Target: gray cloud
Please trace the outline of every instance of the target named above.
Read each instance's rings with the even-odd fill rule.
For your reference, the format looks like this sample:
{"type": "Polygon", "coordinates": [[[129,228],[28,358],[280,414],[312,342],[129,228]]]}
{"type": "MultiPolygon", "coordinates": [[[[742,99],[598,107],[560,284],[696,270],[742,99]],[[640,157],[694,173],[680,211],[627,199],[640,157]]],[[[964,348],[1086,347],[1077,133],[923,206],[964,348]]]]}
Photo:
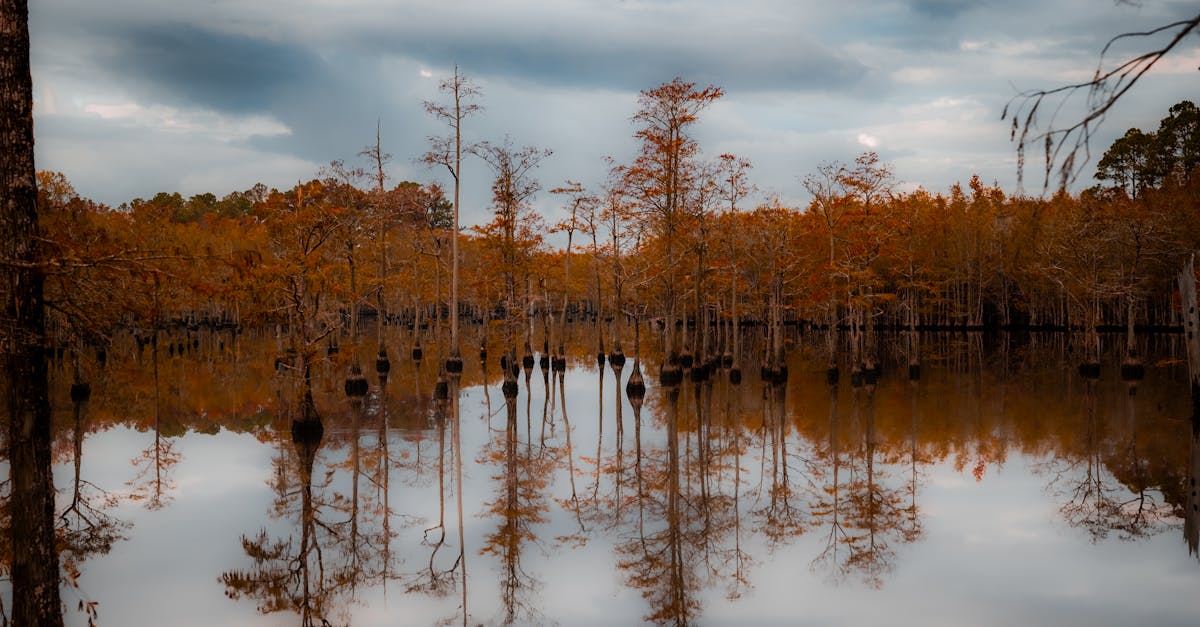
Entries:
{"type": "Polygon", "coordinates": [[[99,38],[100,52],[95,55],[95,66],[110,77],[150,95],[163,103],[199,105],[239,113],[269,110],[293,85],[309,81],[308,75],[326,78],[329,74],[320,58],[307,49],[294,45],[212,31],[192,24],[169,23],[152,25],[138,24],[113,29],[99,38]]]}
{"type": "Polygon", "coordinates": [[[851,58],[833,53],[795,33],[772,32],[761,38],[747,32],[723,30],[716,26],[655,33],[631,26],[610,31],[589,32],[586,24],[549,24],[544,32],[523,33],[506,30],[472,33],[452,39],[434,31],[412,31],[394,39],[392,33],[376,33],[367,37],[386,45],[388,41],[400,41],[394,52],[445,68],[455,63],[486,76],[517,78],[541,84],[571,87],[596,87],[636,90],[668,81],[677,75],[702,83],[718,84],[734,90],[832,90],[855,87],[870,75],[869,68],[851,58]]]}

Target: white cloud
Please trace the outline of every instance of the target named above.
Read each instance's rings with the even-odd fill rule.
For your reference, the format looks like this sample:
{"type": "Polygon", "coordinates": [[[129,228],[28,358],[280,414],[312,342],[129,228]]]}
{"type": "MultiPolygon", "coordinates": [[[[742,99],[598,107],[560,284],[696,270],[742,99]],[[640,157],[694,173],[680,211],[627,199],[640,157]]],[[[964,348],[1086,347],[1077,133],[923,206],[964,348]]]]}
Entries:
{"type": "Polygon", "coordinates": [[[40,89],[39,95],[35,100],[34,105],[38,115],[56,115],[59,111],[57,95],[54,89],[48,85],[40,89]]]}
{"type": "Polygon", "coordinates": [[[291,134],[291,129],[269,115],[258,115],[238,116],[200,110],[189,111],[165,106],[144,106],[131,102],[90,102],[82,105],[82,112],[110,122],[117,122],[140,127],[208,137],[226,142],[243,140],[255,137],[267,137],[291,134]]]}
{"type": "Polygon", "coordinates": [[[865,133],[859,133],[857,136],[857,142],[861,145],[873,149],[879,147],[879,139],[871,134],[865,133]]]}
{"type": "Polygon", "coordinates": [[[1188,75],[1195,76],[1200,69],[1200,46],[1164,58],[1157,62],[1150,72],[1154,74],[1167,75],[1188,75]]]}
{"type": "Polygon", "coordinates": [[[900,83],[919,85],[924,85],[933,84],[945,79],[947,73],[945,69],[936,67],[905,67],[895,71],[891,75],[892,79],[900,83]]]}
{"type": "Polygon", "coordinates": [[[143,110],[140,106],[135,103],[89,103],[83,106],[83,112],[95,115],[106,120],[136,119],[143,110]]]}
{"type": "Polygon", "coordinates": [[[952,108],[958,107],[969,104],[978,104],[971,101],[973,100],[966,98],[958,98],[940,97],[931,102],[929,106],[939,109],[952,108]]]}

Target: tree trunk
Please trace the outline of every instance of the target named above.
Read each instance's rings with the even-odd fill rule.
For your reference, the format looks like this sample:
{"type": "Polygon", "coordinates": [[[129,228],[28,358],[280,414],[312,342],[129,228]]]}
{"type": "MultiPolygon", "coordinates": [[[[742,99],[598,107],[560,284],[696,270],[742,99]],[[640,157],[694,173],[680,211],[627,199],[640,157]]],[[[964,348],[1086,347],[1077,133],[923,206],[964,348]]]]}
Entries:
{"type": "Polygon", "coordinates": [[[1200,315],[1197,310],[1197,293],[1195,284],[1194,265],[1194,259],[1190,257],[1178,275],[1178,281],[1181,299],[1181,305],[1189,371],[1190,389],[1193,410],[1192,419],[1194,423],[1200,420],[1200,315]]]}
{"type": "Polygon", "coordinates": [[[29,56],[28,8],[26,0],[0,0],[0,254],[7,263],[0,278],[0,293],[5,294],[4,313],[0,325],[0,344],[4,349],[4,364],[9,383],[8,406],[8,453],[11,488],[9,511],[11,518],[11,578],[13,599],[12,617],[14,625],[62,625],[58,559],[55,542],[48,369],[43,345],[45,334],[42,270],[36,266],[41,260],[37,207],[32,110],[32,87],[29,56]]]}

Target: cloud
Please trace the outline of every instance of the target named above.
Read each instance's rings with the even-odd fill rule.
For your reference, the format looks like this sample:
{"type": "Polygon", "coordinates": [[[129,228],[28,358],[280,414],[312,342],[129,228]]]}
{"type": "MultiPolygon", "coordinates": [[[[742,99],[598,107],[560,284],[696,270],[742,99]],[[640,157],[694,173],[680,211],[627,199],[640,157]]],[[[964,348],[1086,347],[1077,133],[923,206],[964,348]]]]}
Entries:
{"type": "MultiPolygon", "coordinates": [[[[1013,151],[998,112],[1017,90],[1055,85],[1094,68],[1100,47],[1117,32],[1166,23],[1195,8],[1183,3],[1148,3],[1139,10],[1088,0],[988,2],[847,0],[817,5],[781,0],[748,0],[735,4],[714,0],[516,0],[500,3],[482,0],[354,0],[348,3],[319,0],[209,0],[203,3],[150,0],[43,0],[31,6],[39,165],[64,170],[83,192],[112,203],[182,185],[211,185],[214,193],[243,186],[240,176],[262,170],[264,182],[283,185],[314,175],[319,165],[337,157],[352,160],[374,137],[376,120],[382,120],[385,150],[397,155],[390,172],[395,179],[427,180],[445,175],[413,163],[426,148],[426,136],[445,132],[421,107],[422,100],[439,99],[436,81],[457,64],[484,87],[484,111],[464,128],[470,140],[503,138],[556,150],[537,173],[548,186],[569,178],[593,183],[604,177],[603,154],[627,160],[636,148],[631,121],[638,92],[676,77],[726,88],[727,96],[704,114],[695,131],[708,155],[729,150],[754,160],[756,182],[786,199],[803,200],[798,176],[824,162],[849,159],[868,147],[895,161],[897,176],[937,190],[977,169],[985,179],[1014,180],[1013,151]],[[104,158],[120,149],[121,159],[104,158]]],[[[1109,116],[1117,136],[1128,126],[1154,127],[1169,105],[1187,96],[1200,51],[1194,47],[1168,58],[1137,87],[1139,94],[1109,116]]],[[[486,217],[489,181],[481,164],[467,163],[464,194],[472,216],[486,217]]],[[[555,211],[554,199],[542,194],[538,206],[555,211]]]]}
{"type": "Polygon", "coordinates": [[[101,46],[95,60],[97,68],[115,80],[153,98],[156,102],[202,106],[224,111],[253,112],[268,110],[295,85],[308,82],[310,76],[323,77],[329,69],[322,60],[310,50],[298,46],[213,31],[187,24],[168,24],[152,26],[134,24],[97,33],[101,46]]]}
{"type": "MultiPolygon", "coordinates": [[[[235,190],[244,190],[261,181],[272,187],[286,188],[314,173],[320,164],[284,154],[262,151],[218,135],[181,131],[158,125],[107,121],[97,126],[95,115],[52,115],[38,121],[39,137],[36,144],[36,167],[65,172],[81,195],[115,206],[137,197],[147,198],[160,191],[179,192],[186,196],[206,192],[222,195],[235,190]]],[[[116,111],[133,111],[128,108],[116,111]]]]}
{"type": "Polygon", "coordinates": [[[1196,72],[1200,71],[1200,47],[1195,47],[1164,58],[1155,64],[1151,72],[1160,75],[1188,75],[1195,76],[1196,72]]]}
{"type": "Polygon", "coordinates": [[[229,106],[251,106],[283,82],[293,80],[322,57],[315,51],[338,50],[351,56],[396,56],[419,61],[432,69],[460,65],[481,76],[523,80],[545,85],[641,89],[679,76],[742,90],[775,89],[816,90],[841,88],[870,78],[870,69],[805,33],[804,26],[821,17],[816,11],[785,2],[749,2],[736,6],[718,2],[619,3],[572,0],[515,3],[411,1],[398,6],[390,2],[358,1],[352,11],[337,3],[264,1],[247,3],[217,0],[204,5],[127,0],[106,3],[104,11],[63,0],[48,0],[51,6],[40,9],[91,34],[97,48],[112,51],[99,61],[155,83],[186,76],[192,79],[179,96],[193,98],[229,97],[229,106]]]}
{"type": "Polygon", "coordinates": [[[91,103],[83,107],[84,112],[96,115],[107,120],[116,120],[133,118],[143,111],[141,107],[134,103],[105,104],[97,103],[91,103]]]}
{"type": "Polygon", "coordinates": [[[237,141],[259,136],[291,135],[291,129],[267,115],[250,115],[246,116],[224,115],[209,111],[190,111],[162,106],[144,107],[132,102],[118,103],[88,103],[81,108],[84,113],[94,115],[111,122],[150,128],[177,133],[199,134],[211,139],[223,141],[237,141]]]}

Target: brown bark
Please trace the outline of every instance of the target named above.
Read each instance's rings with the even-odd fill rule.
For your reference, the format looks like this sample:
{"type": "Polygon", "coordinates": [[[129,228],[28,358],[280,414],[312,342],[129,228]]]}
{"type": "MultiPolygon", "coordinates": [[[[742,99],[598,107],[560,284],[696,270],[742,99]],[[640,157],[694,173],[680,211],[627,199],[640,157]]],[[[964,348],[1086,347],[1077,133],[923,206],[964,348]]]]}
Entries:
{"type": "Polygon", "coordinates": [[[1197,309],[1197,292],[1195,283],[1194,264],[1194,259],[1190,257],[1178,275],[1185,338],[1193,412],[1192,417],[1193,422],[1200,420],[1200,313],[1197,309]]]}
{"type": "Polygon", "coordinates": [[[13,625],[62,625],[58,558],[55,548],[54,515],[54,490],[51,466],[51,443],[47,364],[43,345],[46,325],[43,304],[43,275],[37,264],[41,261],[33,148],[32,87],[29,56],[28,8],[27,0],[0,0],[0,257],[7,261],[0,276],[0,291],[5,297],[1,334],[5,371],[9,380],[8,431],[11,490],[10,502],[12,555],[13,625]]]}

